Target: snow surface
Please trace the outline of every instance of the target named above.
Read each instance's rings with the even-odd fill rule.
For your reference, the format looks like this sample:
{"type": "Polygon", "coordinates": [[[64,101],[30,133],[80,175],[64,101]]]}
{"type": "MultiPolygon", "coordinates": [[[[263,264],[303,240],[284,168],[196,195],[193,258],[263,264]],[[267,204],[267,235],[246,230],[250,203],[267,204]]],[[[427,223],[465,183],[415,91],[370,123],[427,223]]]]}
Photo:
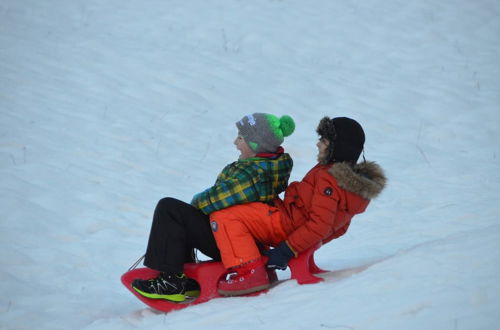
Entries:
{"type": "Polygon", "coordinates": [[[13,329],[495,329],[500,320],[500,4],[497,0],[455,1],[352,0],[340,1],[259,0],[244,1],[0,0],[0,284],[0,329],[13,329]],[[316,161],[316,125],[322,116],[350,116],[362,122],[367,136],[365,158],[377,161],[386,171],[390,185],[364,214],[355,218],[348,234],[317,251],[318,265],[334,271],[324,283],[300,286],[291,280],[260,297],[218,299],[166,315],[149,309],[122,287],[119,278],[145,250],[154,206],[161,197],[170,196],[189,201],[192,195],[211,185],[224,165],[235,160],[239,154],[232,143],[237,131],[233,123],[252,111],[293,115],[298,126],[283,145],[295,160],[292,180],[299,180],[316,161]]]}

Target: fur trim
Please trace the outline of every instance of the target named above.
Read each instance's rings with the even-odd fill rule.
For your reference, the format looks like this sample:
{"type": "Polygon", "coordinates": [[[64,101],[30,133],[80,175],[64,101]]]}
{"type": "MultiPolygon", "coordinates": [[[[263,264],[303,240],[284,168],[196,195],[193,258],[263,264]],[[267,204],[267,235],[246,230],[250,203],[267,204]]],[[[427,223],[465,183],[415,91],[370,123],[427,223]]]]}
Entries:
{"type": "Polygon", "coordinates": [[[337,181],[339,187],[351,192],[357,194],[366,199],[372,199],[378,196],[385,187],[387,180],[383,170],[379,165],[374,162],[365,161],[351,166],[349,163],[345,162],[334,163],[329,170],[330,174],[332,174],[337,181]]]}

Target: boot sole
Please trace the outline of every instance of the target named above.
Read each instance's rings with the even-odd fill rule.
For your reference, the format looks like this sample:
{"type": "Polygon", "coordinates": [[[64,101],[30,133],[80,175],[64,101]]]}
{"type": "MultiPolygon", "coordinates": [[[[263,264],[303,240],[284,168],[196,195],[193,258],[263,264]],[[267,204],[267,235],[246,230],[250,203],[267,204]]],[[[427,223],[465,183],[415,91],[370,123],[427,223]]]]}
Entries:
{"type": "Polygon", "coordinates": [[[147,298],[154,299],[162,299],[167,300],[173,302],[182,302],[186,300],[186,298],[184,294],[176,294],[164,295],[147,293],[140,290],[134,287],[132,288],[141,295],[147,298]]]}
{"type": "Polygon", "coordinates": [[[266,284],[262,285],[250,288],[249,289],[229,291],[230,290],[224,290],[218,289],[218,293],[223,296],[237,296],[244,295],[260,291],[267,289],[271,287],[271,284],[266,284]]]}

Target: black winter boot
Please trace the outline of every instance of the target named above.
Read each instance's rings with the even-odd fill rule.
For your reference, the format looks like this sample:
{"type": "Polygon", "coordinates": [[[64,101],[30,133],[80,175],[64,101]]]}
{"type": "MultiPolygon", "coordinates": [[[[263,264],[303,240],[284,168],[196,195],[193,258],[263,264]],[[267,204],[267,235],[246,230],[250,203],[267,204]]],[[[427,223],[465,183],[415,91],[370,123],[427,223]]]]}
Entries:
{"type": "Polygon", "coordinates": [[[198,297],[200,294],[200,287],[198,283],[198,282],[191,278],[187,278],[186,284],[186,288],[185,295],[186,296],[193,298],[198,297]]]}
{"type": "Polygon", "coordinates": [[[137,279],[132,282],[132,288],[140,294],[145,297],[153,299],[163,299],[175,302],[180,302],[184,301],[188,286],[190,293],[196,294],[197,289],[199,294],[199,287],[196,281],[187,278],[185,274],[171,274],[161,273],[158,277],[148,280],[137,279]]]}

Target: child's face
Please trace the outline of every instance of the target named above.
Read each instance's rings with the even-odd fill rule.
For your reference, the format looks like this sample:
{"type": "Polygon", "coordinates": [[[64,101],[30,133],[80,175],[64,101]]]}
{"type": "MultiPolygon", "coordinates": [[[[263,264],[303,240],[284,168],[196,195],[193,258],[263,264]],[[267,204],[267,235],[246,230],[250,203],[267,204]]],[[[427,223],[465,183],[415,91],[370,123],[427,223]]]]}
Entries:
{"type": "Polygon", "coordinates": [[[240,159],[245,159],[253,157],[256,155],[253,150],[249,147],[244,138],[239,135],[235,139],[234,143],[236,147],[240,152],[239,160],[240,159]]]}
{"type": "Polygon", "coordinates": [[[317,145],[318,150],[318,154],[317,158],[318,162],[320,162],[327,157],[327,151],[329,144],[330,144],[328,140],[324,138],[320,138],[316,145],[317,145]]]}

